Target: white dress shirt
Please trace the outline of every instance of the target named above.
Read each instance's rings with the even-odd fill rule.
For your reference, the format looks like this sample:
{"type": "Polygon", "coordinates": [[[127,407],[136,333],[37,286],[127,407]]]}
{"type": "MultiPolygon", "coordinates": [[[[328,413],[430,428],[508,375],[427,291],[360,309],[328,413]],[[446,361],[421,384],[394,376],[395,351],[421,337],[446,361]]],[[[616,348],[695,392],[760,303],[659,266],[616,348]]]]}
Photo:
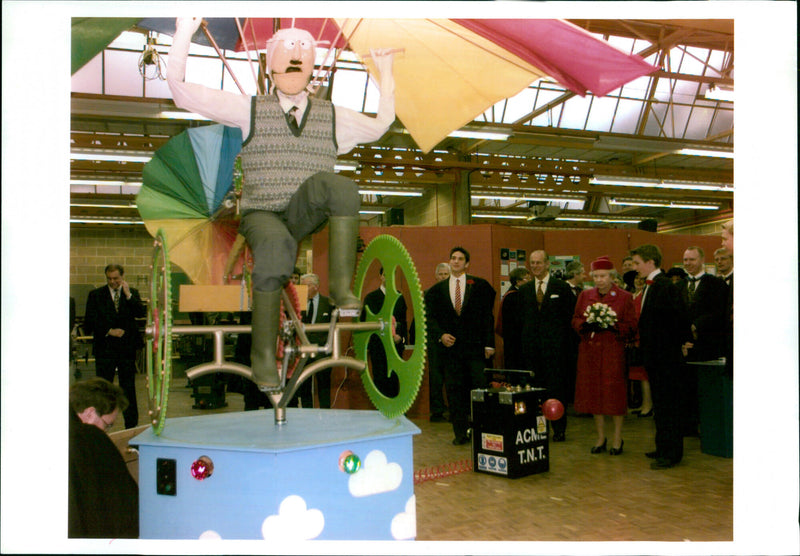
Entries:
{"type": "MultiPolygon", "coordinates": [[[[660,268],[657,268],[647,276],[646,280],[652,281],[657,275],[661,273],[660,268]]],[[[641,302],[643,308],[644,307],[645,297],[649,289],[649,285],[646,284],[642,294],[642,298],[641,302]]]]}

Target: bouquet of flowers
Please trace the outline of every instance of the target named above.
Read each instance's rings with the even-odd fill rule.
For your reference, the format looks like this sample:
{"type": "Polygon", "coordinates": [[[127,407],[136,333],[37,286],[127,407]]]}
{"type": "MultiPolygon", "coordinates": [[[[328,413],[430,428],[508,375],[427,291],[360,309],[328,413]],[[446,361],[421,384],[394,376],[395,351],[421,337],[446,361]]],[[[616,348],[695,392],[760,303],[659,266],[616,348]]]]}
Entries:
{"type": "MultiPolygon", "coordinates": [[[[613,327],[617,322],[617,314],[612,308],[603,303],[597,302],[588,306],[587,306],[584,312],[584,316],[586,319],[586,324],[590,325],[591,328],[604,330],[613,327]]],[[[592,338],[594,335],[594,330],[592,333],[592,338]]]]}

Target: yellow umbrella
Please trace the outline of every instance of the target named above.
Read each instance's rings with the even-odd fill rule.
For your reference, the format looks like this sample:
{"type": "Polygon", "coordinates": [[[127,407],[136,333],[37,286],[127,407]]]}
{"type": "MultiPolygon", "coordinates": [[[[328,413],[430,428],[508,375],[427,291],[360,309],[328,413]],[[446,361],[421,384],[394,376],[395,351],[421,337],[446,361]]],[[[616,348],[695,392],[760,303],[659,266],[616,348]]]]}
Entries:
{"type": "MultiPolygon", "coordinates": [[[[448,19],[373,19],[367,20],[351,19],[335,19],[354,52],[364,55],[369,49],[388,48],[403,48],[404,52],[396,54],[393,67],[395,83],[395,112],[422,151],[428,152],[452,131],[461,127],[502,99],[511,97],[545,74],[526,61],[511,53],[505,48],[448,19]]],[[[375,73],[375,67],[370,57],[363,60],[370,72],[375,73]]]]}

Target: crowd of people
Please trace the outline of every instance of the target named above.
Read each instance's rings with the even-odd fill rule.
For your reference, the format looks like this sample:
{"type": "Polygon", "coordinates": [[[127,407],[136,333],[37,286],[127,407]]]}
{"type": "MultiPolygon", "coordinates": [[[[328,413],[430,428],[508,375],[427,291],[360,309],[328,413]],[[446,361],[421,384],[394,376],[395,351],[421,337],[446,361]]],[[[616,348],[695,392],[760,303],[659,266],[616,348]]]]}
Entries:
{"type": "MultiPolygon", "coordinates": [[[[567,263],[561,278],[550,271],[550,257],[543,249],[531,252],[527,268],[520,266],[509,273],[510,286],[501,299],[496,322],[492,313],[495,291],[487,281],[467,273],[470,253],[462,247],[452,248],[449,262],[436,266],[436,282],[426,293],[431,422],[441,422],[449,406],[455,446],[468,443],[470,432],[468,420],[470,390],[489,386],[483,369],[494,367],[495,334],[503,339],[503,368],[533,371],[532,386],[546,388],[549,397],[559,400],[565,407],[571,402],[577,414],[593,415],[597,436],[590,453],[623,454],[623,424],[628,413],[655,420],[654,450],[647,452],[653,469],[668,469],[678,464],[683,456],[683,437],[699,434],[697,363],[725,360],[727,374],[732,379],[733,283],[732,222],[723,229],[723,246],[714,252],[716,274],[706,273],[705,254],[701,247],[689,246],[683,254],[683,266],[662,270],[662,253],[657,246],[649,244],[636,247],[621,262],[619,271],[607,256],[591,262],[589,275],[594,287],[585,288],[586,268],[577,260],[567,263]],[[640,407],[631,407],[633,382],[638,386],[640,407]],[[606,433],[606,417],[610,417],[614,429],[606,433]]],[[[567,412],[552,424],[553,442],[566,441],[567,412]]]]}

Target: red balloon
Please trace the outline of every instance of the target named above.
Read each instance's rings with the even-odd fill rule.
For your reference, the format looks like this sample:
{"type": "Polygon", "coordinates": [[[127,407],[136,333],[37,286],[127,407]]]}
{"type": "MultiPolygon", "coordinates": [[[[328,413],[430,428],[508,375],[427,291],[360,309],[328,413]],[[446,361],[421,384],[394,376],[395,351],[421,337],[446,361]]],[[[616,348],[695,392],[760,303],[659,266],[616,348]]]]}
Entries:
{"type": "Polygon", "coordinates": [[[552,421],[560,419],[564,413],[564,406],[559,400],[555,399],[548,399],[543,403],[542,407],[542,411],[545,418],[552,421]]]}

